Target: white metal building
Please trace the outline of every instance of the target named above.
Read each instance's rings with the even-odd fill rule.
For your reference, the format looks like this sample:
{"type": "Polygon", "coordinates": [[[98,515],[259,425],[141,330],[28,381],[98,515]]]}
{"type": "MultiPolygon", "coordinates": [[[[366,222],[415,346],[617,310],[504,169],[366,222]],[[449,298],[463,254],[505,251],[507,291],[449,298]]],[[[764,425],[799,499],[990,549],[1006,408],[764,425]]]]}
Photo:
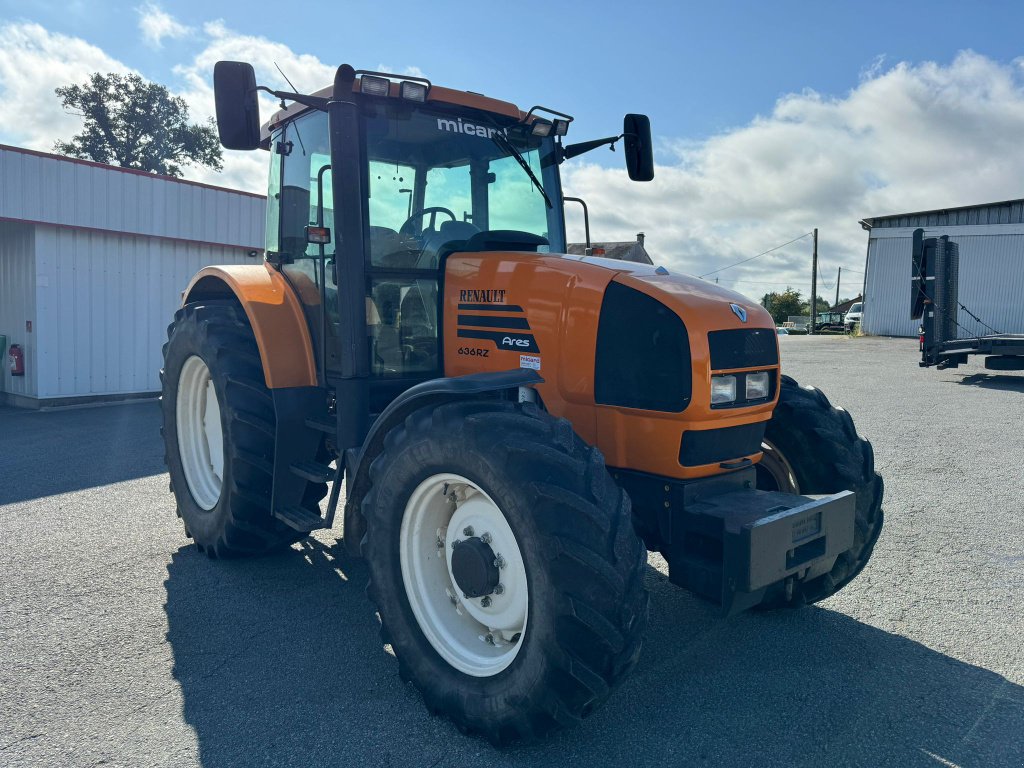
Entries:
{"type": "Polygon", "coordinates": [[[169,323],[191,276],[206,264],[255,263],[263,256],[265,197],[127,169],[0,145],[0,335],[25,350],[25,376],[13,377],[4,351],[0,403],[34,407],[100,398],[147,395],[158,391],[161,350],[169,323]]]}
{"type": "MultiPolygon", "coordinates": [[[[947,235],[959,245],[959,301],[985,323],[1002,333],[1024,333],[1024,198],[1003,202],[864,219],[861,224],[869,233],[865,274],[863,329],[867,334],[916,337],[920,321],[910,319],[912,253],[912,234],[917,227],[924,228],[926,237],[947,235]]],[[[961,310],[958,319],[963,328],[961,336],[992,333],[961,310]]]]}

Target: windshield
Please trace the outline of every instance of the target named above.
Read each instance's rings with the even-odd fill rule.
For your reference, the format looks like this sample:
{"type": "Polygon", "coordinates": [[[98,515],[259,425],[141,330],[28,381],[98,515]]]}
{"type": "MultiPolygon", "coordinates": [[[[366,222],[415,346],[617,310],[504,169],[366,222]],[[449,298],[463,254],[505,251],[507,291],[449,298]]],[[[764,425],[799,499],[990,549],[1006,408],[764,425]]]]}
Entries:
{"type": "Polygon", "coordinates": [[[442,256],[487,231],[512,230],[544,238],[547,244],[539,246],[541,251],[565,251],[565,242],[559,184],[553,139],[533,137],[510,118],[472,111],[458,112],[394,101],[366,105],[365,132],[369,189],[370,262],[373,266],[397,268],[436,268],[442,256]],[[513,147],[535,176],[536,184],[515,155],[513,147]]]}
{"type": "Polygon", "coordinates": [[[862,303],[854,303],[851,307],[849,311],[849,312],[853,313],[854,312],[861,312],[862,303]]]}

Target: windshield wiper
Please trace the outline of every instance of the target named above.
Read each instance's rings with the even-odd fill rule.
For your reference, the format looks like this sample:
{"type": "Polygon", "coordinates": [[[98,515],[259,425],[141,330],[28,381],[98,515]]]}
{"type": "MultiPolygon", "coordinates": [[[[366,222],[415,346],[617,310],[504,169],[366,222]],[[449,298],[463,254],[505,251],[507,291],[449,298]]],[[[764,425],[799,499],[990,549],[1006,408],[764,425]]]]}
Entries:
{"type": "Polygon", "coordinates": [[[526,173],[536,188],[543,197],[549,209],[553,208],[552,203],[541,183],[536,176],[528,163],[503,132],[497,130],[491,133],[491,138],[498,147],[512,155],[523,169],[526,173]]]}

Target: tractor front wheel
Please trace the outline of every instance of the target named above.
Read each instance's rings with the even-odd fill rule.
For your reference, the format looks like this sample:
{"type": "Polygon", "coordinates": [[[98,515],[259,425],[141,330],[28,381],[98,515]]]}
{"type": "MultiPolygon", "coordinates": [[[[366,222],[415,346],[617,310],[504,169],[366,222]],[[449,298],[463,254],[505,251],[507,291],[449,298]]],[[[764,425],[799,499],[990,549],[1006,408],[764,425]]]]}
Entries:
{"type": "Polygon", "coordinates": [[[379,610],[383,642],[392,646],[402,678],[417,686],[430,710],[450,717],[461,729],[483,734],[495,744],[536,739],[555,729],[576,723],[595,709],[634,666],[640,651],[648,604],[643,579],[647,553],[633,530],[628,496],[611,480],[599,451],[583,443],[565,419],[555,419],[534,406],[494,400],[451,403],[416,411],[388,433],[383,450],[370,467],[371,487],[360,506],[368,525],[361,549],[370,570],[369,594],[379,610]]]}
{"type": "Polygon", "coordinates": [[[863,569],[871,555],[883,524],[883,480],[875,471],[872,445],[858,435],[848,411],[833,406],[821,391],[812,387],[801,387],[790,377],[782,376],[779,402],[766,429],[763,447],[764,455],[757,467],[757,485],[758,489],[799,494],[831,494],[846,490],[856,493],[856,510],[853,548],[841,554],[830,572],[806,582],[796,582],[789,600],[781,586],[769,593],[761,607],[769,608],[801,605],[821,600],[833,594],[850,582],[863,569]]]}

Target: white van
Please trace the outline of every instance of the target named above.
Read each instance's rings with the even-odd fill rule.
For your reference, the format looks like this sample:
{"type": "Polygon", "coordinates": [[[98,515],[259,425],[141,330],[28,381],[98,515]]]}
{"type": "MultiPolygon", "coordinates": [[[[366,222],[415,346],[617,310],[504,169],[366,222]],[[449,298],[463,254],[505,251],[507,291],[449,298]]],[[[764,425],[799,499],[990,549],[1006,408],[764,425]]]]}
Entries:
{"type": "Polygon", "coordinates": [[[862,302],[854,302],[844,317],[844,324],[848,331],[853,330],[853,326],[861,322],[862,318],[862,302]]]}

